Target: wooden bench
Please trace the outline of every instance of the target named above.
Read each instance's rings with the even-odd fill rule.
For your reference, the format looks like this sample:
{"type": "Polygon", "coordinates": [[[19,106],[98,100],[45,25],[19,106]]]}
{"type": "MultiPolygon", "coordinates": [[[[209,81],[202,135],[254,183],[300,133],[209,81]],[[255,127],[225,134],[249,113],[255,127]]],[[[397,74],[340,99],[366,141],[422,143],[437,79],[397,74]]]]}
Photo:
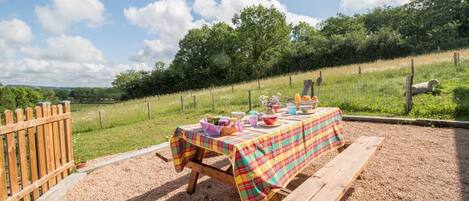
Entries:
{"type": "Polygon", "coordinates": [[[381,145],[383,142],[384,138],[380,137],[360,137],[352,144],[308,179],[285,198],[284,201],[335,201],[341,199],[353,182],[363,171],[367,163],[381,145]]]}

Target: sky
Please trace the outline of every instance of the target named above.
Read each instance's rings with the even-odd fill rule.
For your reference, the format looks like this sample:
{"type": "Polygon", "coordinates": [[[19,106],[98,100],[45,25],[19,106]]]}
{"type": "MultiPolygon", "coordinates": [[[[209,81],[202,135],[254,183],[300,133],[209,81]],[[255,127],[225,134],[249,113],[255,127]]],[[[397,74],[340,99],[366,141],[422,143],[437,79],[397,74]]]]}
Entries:
{"type": "Polygon", "coordinates": [[[156,61],[162,61],[169,65],[178,49],[178,42],[190,29],[222,21],[231,24],[232,15],[249,6],[256,5],[273,6],[284,13],[288,22],[294,24],[303,21],[315,26],[323,20],[340,13],[348,14],[363,13],[375,7],[384,5],[395,6],[405,4],[410,0],[157,0],[41,0],[0,0],[0,82],[7,85],[59,86],[66,87],[110,87],[115,75],[128,69],[143,70],[151,70],[156,61]]]}

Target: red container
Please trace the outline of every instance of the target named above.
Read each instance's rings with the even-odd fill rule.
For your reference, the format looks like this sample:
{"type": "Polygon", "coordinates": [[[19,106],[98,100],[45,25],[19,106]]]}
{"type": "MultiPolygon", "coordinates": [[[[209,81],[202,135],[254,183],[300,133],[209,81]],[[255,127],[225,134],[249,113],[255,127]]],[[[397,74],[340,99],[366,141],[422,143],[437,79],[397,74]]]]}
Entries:
{"type": "Polygon", "coordinates": [[[275,125],[275,124],[277,121],[277,116],[265,116],[264,115],[263,120],[266,125],[275,125]]]}
{"type": "Polygon", "coordinates": [[[272,107],[275,113],[278,113],[280,111],[281,105],[279,104],[276,104],[272,105],[272,107]]]}

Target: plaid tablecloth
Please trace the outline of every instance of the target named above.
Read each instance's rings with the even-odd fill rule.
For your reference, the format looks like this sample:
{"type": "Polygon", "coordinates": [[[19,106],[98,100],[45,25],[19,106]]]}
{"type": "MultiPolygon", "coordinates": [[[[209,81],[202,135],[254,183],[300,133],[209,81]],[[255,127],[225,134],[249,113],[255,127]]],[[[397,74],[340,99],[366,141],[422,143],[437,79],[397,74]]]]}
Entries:
{"type": "Polygon", "coordinates": [[[195,157],[196,149],[198,147],[227,156],[232,164],[235,181],[241,200],[265,200],[270,198],[279,190],[284,187],[314,159],[325,152],[342,146],[345,142],[342,135],[344,131],[342,125],[342,111],[338,108],[318,108],[314,114],[310,115],[280,117],[281,126],[274,128],[246,128],[241,132],[231,136],[213,138],[205,136],[199,124],[182,126],[177,129],[170,141],[174,165],[177,172],[182,171],[186,163],[195,157]]]}

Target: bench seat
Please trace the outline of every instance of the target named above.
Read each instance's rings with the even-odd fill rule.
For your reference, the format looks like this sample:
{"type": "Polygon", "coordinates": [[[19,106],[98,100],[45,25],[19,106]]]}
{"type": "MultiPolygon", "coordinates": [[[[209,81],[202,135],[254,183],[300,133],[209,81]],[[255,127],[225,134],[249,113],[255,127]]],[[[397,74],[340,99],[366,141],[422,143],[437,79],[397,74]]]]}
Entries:
{"type": "Polygon", "coordinates": [[[360,137],[352,144],[303,183],[287,196],[284,200],[289,201],[333,201],[340,200],[356,178],[362,173],[367,163],[384,141],[384,138],[380,137],[364,137],[360,137]]]}

